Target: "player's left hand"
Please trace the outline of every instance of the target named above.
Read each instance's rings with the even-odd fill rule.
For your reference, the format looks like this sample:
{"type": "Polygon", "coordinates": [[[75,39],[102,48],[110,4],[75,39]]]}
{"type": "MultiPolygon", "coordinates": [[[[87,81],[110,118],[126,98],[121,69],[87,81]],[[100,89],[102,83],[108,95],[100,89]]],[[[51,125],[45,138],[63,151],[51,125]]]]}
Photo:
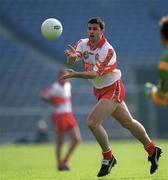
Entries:
{"type": "Polygon", "coordinates": [[[61,79],[59,80],[63,80],[68,79],[74,77],[75,77],[76,71],[75,71],[72,69],[65,69],[65,74],[59,78],[61,79]]]}

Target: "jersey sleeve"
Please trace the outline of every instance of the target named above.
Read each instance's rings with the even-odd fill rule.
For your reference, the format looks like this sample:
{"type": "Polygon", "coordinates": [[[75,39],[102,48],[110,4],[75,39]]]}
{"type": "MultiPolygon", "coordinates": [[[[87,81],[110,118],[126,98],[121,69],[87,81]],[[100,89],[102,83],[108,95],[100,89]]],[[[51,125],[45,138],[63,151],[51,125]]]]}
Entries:
{"type": "Polygon", "coordinates": [[[62,96],[62,92],[60,90],[58,85],[56,84],[52,84],[52,85],[42,92],[41,95],[42,97],[48,100],[55,106],[59,105],[65,102],[64,98],[62,96]]]}
{"type": "Polygon", "coordinates": [[[49,100],[51,96],[51,94],[52,86],[49,86],[49,87],[41,92],[40,95],[42,97],[49,100]]]}
{"type": "Polygon", "coordinates": [[[112,70],[116,69],[117,65],[116,60],[116,55],[114,49],[110,48],[101,49],[104,51],[102,52],[100,52],[99,56],[97,53],[97,58],[96,56],[97,61],[93,68],[93,70],[99,74],[101,76],[102,76],[108,73],[114,71],[112,70]]]}

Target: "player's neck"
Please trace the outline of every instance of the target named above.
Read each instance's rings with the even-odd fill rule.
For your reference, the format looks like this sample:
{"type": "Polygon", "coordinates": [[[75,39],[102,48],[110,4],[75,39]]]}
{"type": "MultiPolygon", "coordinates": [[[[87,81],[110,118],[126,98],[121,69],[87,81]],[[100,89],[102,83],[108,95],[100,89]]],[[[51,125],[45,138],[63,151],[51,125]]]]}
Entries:
{"type": "Polygon", "coordinates": [[[96,48],[100,42],[102,38],[100,38],[98,39],[94,41],[95,40],[91,41],[90,39],[90,44],[92,48],[96,48]]]}
{"type": "Polygon", "coordinates": [[[97,44],[96,42],[91,41],[90,44],[92,48],[95,48],[97,44]]]}

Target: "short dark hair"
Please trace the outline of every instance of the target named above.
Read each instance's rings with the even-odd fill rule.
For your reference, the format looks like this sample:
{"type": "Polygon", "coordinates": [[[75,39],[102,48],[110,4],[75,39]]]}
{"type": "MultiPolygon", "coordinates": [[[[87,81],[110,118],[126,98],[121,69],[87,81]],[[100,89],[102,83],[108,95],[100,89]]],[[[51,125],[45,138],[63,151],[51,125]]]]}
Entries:
{"type": "Polygon", "coordinates": [[[94,17],[96,18],[92,18],[88,21],[88,25],[89,23],[92,24],[98,24],[100,26],[101,30],[104,30],[105,28],[105,23],[102,18],[98,17],[94,17]]]}
{"type": "Polygon", "coordinates": [[[159,23],[160,23],[160,31],[162,36],[164,36],[168,41],[168,16],[163,16],[165,17],[162,17],[159,23]]]}

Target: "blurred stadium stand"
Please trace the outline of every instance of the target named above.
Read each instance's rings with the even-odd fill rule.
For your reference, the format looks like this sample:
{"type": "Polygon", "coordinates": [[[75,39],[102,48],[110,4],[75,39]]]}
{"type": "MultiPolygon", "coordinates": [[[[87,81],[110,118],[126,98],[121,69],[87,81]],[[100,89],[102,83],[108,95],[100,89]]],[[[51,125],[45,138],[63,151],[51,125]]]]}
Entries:
{"type": "MultiPolygon", "coordinates": [[[[168,1],[164,0],[140,0],[136,1],[132,0],[94,0],[90,1],[74,0],[14,0],[1,0],[0,13],[0,97],[0,142],[12,142],[20,138],[26,138],[33,140],[35,134],[37,121],[42,118],[46,120],[51,130],[52,127],[49,119],[51,108],[39,99],[39,92],[54,81],[56,73],[62,66],[66,66],[66,60],[62,53],[69,43],[74,44],[78,39],[86,36],[86,25],[89,18],[99,16],[105,20],[106,24],[106,35],[108,39],[113,45],[118,55],[118,64],[123,73],[123,80],[126,86],[127,94],[127,100],[128,105],[135,117],[143,123],[153,138],[168,138],[168,134],[166,121],[168,117],[167,112],[168,108],[157,108],[149,101],[145,99],[143,92],[143,84],[147,81],[157,82],[157,76],[156,68],[158,59],[163,49],[160,43],[158,20],[167,13],[168,1]],[[40,29],[41,24],[45,19],[50,17],[54,17],[60,20],[63,24],[64,31],[62,36],[56,41],[51,42],[47,41],[41,36],[40,29]]],[[[78,120],[82,135],[84,140],[89,140],[93,138],[87,127],[86,122],[87,115],[89,110],[95,102],[92,92],[91,86],[84,80],[72,80],[72,84],[74,111],[75,115],[78,120]]],[[[104,125],[109,132],[110,138],[131,138],[132,136],[125,130],[120,127],[113,119],[109,121],[105,121],[104,125]]],[[[50,131],[51,139],[53,138],[53,131],[50,131]]],[[[76,65],[75,68],[80,69],[80,66],[76,65]]]]}

